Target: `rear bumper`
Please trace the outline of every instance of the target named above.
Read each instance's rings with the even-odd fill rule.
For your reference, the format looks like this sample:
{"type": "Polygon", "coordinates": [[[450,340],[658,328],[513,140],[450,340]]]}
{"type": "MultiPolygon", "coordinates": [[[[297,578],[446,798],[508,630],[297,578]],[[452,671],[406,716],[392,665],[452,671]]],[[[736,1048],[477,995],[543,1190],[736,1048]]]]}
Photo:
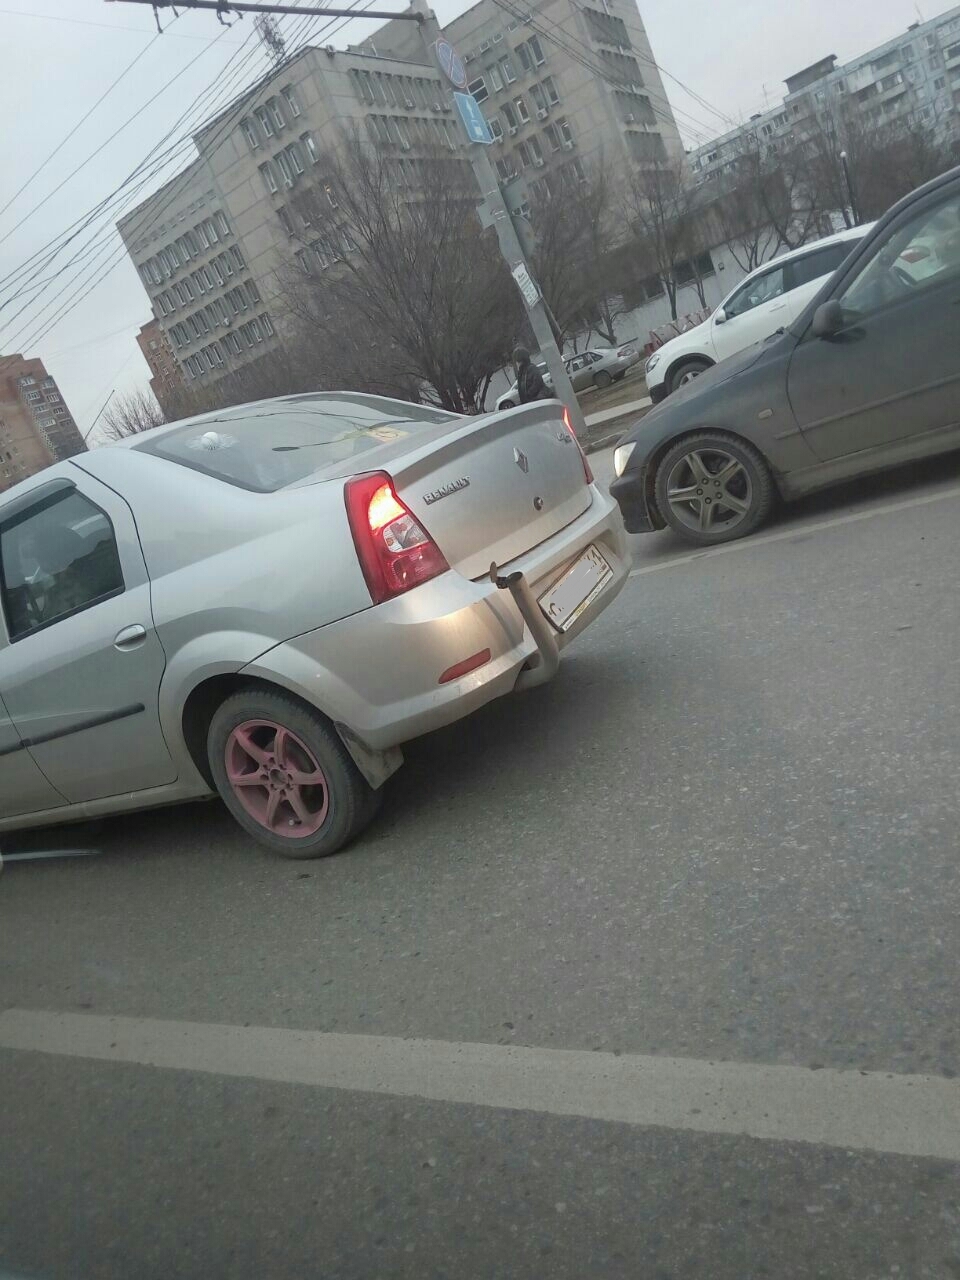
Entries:
{"type": "MultiPolygon", "coordinates": [[[[245,668],[245,674],[279,682],[316,706],[372,749],[383,751],[456,720],[513,689],[524,666],[538,650],[509,592],[499,590],[488,578],[472,582],[452,570],[405,595],[279,645],[245,668]],[[489,648],[491,658],[475,671],[442,685],[439,677],[451,667],[489,648]]],[[[567,632],[555,635],[562,650],[612,602],[625,582],[631,564],[621,521],[615,505],[595,487],[591,506],[574,522],[535,549],[499,569],[524,574],[535,595],[541,594],[588,544],[598,544],[613,569],[613,577],[567,632]]]]}

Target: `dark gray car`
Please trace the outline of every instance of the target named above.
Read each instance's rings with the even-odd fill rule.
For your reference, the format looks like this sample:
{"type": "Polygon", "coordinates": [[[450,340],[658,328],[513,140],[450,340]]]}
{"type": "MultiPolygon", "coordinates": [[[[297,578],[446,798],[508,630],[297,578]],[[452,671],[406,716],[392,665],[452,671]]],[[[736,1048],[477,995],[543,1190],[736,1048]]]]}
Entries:
{"type": "Polygon", "coordinates": [[[611,487],[630,532],[671,527],[692,543],[711,544],[738,538],[759,527],[778,498],[792,499],[822,487],[960,446],[960,169],[954,169],[904,198],[888,212],[791,325],[723,363],[669,397],[623,437],[615,453],[616,478],[611,487]],[[934,268],[922,276],[912,268],[912,245],[927,244],[934,268]]]}

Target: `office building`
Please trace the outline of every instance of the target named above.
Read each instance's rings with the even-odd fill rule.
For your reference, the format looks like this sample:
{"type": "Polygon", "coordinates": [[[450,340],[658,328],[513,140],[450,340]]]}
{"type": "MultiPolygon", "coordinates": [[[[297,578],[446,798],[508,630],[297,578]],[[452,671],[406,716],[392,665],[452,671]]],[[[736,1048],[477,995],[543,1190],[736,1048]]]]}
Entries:
{"type": "MultiPolygon", "coordinates": [[[[311,45],[293,54],[194,135],[198,159],[118,223],[121,236],[147,290],[155,316],[187,384],[207,384],[255,365],[283,346],[285,310],[278,274],[292,265],[319,276],[344,254],[335,206],[318,219],[315,205],[306,217],[297,207],[297,189],[322,184],[323,158],[352,130],[391,157],[400,185],[425,190],[425,164],[441,149],[463,156],[467,144],[437,70],[429,64],[416,23],[392,21],[359,46],[343,51],[311,45]]],[[[663,157],[681,157],[682,147],[634,0],[610,0],[597,7],[578,8],[569,0],[546,0],[522,16],[489,0],[482,0],[446,29],[465,59],[473,90],[497,137],[491,154],[503,183],[523,173],[539,195],[561,183],[579,181],[600,157],[621,174],[663,157]]]]}
{"type": "Polygon", "coordinates": [[[763,152],[794,147],[822,130],[829,132],[835,117],[851,113],[867,124],[922,127],[940,142],[960,139],[960,5],[932,19],[913,23],[905,33],[839,67],[834,54],[786,79],[787,94],[780,104],[752,117],[747,123],[688,153],[692,171],[703,180],[711,180],[735,169],[738,156],[758,148],[763,152]]]}
{"type": "Polygon", "coordinates": [[[0,492],[56,462],[84,451],[86,446],[53,377],[49,375],[42,361],[17,354],[0,358],[0,492]]]}

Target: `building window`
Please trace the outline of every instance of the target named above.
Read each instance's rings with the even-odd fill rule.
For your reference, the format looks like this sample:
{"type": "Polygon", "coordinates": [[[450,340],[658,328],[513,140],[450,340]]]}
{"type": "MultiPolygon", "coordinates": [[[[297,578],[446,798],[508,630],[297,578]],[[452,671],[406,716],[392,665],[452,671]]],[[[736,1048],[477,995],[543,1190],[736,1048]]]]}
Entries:
{"type": "Polygon", "coordinates": [[[192,286],[187,278],[184,278],[181,284],[181,288],[186,300],[193,301],[195,296],[193,292],[192,286]]]}
{"type": "Polygon", "coordinates": [[[260,323],[264,333],[267,336],[272,336],[274,333],[274,328],[268,315],[262,314],[259,318],[260,323]]]}
{"type": "Polygon", "coordinates": [[[40,385],[45,388],[50,388],[55,387],[55,379],[51,377],[45,377],[42,381],[40,385]]]}
{"type": "Polygon", "coordinates": [[[538,139],[534,136],[529,141],[529,145],[534,165],[539,167],[543,165],[544,159],[542,149],[538,139]]]}
{"type": "Polygon", "coordinates": [[[496,140],[501,141],[503,138],[503,129],[498,119],[494,117],[487,122],[492,135],[496,140]]]}
{"type": "Polygon", "coordinates": [[[34,402],[42,400],[42,396],[40,390],[33,390],[27,392],[25,396],[26,401],[30,402],[34,402]]]}
{"type": "Polygon", "coordinates": [[[518,127],[518,121],[513,108],[510,104],[504,104],[501,110],[508,127],[514,133],[518,127]]]}
{"type": "Polygon", "coordinates": [[[286,153],[289,157],[292,167],[296,174],[303,174],[305,170],[304,162],[300,148],[298,143],[293,143],[286,149],[286,153]]]}
{"type": "Polygon", "coordinates": [[[533,68],[533,62],[532,55],[524,42],[517,47],[515,51],[523,71],[530,72],[533,68]]]}
{"type": "Polygon", "coordinates": [[[557,122],[558,129],[563,143],[569,146],[573,146],[574,138],[569,123],[566,118],[560,118],[557,122]]]}
{"type": "Polygon", "coordinates": [[[505,57],[498,62],[505,84],[509,84],[514,82],[516,78],[509,58],[505,57]]]}
{"type": "Polygon", "coordinates": [[[275,130],[270,115],[264,106],[255,110],[256,118],[266,137],[270,138],[274,136],[275,130]]]}
{"type": "Polygon", "coordinates": [[[225,282],[225,278],[222,271],[219,261],[215,259],[210,263],[210,268],[218,284],[222,286],[225,282]]]}
{"type": "Polygon", "coordinates": [[[284,183],[288,188],[293,186],[295,179],[289,160],[285,152],[279,152],[274,158],[276,166],[279,171],[284,183]]]}
{"type": "Polygon", "coordinates": [[[547,110],[547,101],[543,90],[540,85],[535,83],[530,87],[530,92],[536,108],[539,112],[547,110]]]}
{"type": "Polygon", "coordinates": [[[241,271],[245,270],[245,263],[239,248],[236,246],[232,246],[230,252],[237,270],[241,271]]]}
{"type": "Polygon", "coordinates": [[[553,151],[559,151],[561,148],[561,142],[557,128],[554,124],[548,124],[545,128],[544,132],[553,151]]]}
{"type": "Polygon", "coordinates": [[[494,66],[487,69],[486,73],[489,77],[494,91],[499,92],[503,90],[504,86],[502,77],[498,68],[494,66]]]}
{"type": "Polygon", "coordinates": [[[267,162],[259,166],[259,170],[265,187],[268,193],[275,194],[279,189],[276,176],[271,163],[267,162]]]}
{"type": "Polygon", "coordinates": [[[19,386],[23,387],[30,386],[35,384],[35,378],[32,376],[23,376],[18,381],[19,386]]]}
{"type": "Polygon", "coordinates": [[[528,123],[531,118],[523,97],[518,97],[515,101],[515,105],[518,117],[522,123],[528,123]]]}
{"type": "Polygon", "coordinates": [[[214,216],[216,224],[222,238],[227,238],[231,233],[228,221],[224,213],[218,210],[214,216]]]}
{"type": "Polygon", "coordinates": [[[300,140],[304,147],[310,159],[311,163],[316,164],[319,158],[319,152],[313,135],[309,133],[302,134],[300,140]]]}
{"type": "Polygon", "coordinates": [[[252,280],[246,281],[246,295],[252,305],[260,304],[262,300],[256,285],[252,280]]]}
{"type": "Polygon", "coordinates": [[[251,150],[256,150],[260,144],[259,136],[255,125],[253,121],[249,119],[244,119],[240,121],[240,126],[248,146],[251,150]]]}
{"type": "Polygon", "coordinates": [[[554,80],[552,76],[548,76],[543,79],[542,85],[547,97],[548,102],[552,105],[557,105],[560,101],[560,97],[555,85],[554,80]]]}
{"type": "Polygon", "coordinates": [[[539,37],[535,35],[528,40],[527,44],[532,54],[535,66],[541,66],[545,63],[545,59],[540,42],[539,37]]]}
{"type": "Polygon", "coordinates": [[[296,92],[292,86],[287,86],[281,90],[281,95],[286,104],[292,118],[298,117],[301,113],[301,109],[296,92]]]}
{"type": "Polygon", "coordinates": [[[935,91],[941,91],[945,86],[945,77],[941,76],[934,80],[933,87],[935,91]]]}
{"type": "Polygon", "coordinates": [[[277,98],[271,98],[266,102],[266,107],[273,121],[276,130],[279,131],[285,127],[286,121],[277,98]]]}
{"type": "Polygon", "coordinates": [[[295,257],[301,269],[305,274],[309,274],[309,264],[306,251],[301,249],[296,251],[295,257]]]}
{"type": "Polygon", "coordinates": [[[469,92],[479,104],[486,100],[489,94],[485,81],[482,76],[469,83],[467,88],[469,92]]]}

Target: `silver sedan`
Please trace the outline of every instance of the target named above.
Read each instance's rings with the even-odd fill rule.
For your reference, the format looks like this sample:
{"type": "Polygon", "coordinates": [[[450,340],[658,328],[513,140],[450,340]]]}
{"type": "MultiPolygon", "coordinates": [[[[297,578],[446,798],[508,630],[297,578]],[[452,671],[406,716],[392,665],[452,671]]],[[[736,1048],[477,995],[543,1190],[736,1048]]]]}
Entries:
{"type": "Polygon", "coordinates": [[[629,344],[616,348],[596,348],[587,350],[565,360],[565,364],[575,391],[594,386],[602,389],[623,378],[628,370],[639,362],[641,353],[633,346],[629,344]]]}
{"type": "Polygon", "coordinates": [[[0,498],[0,832],[218,795],[239,823],[265,846],[291,858],[331,854],[356,835],[373,815],[383,782],[402,764],[401,743],[466,715],[496,697],[543,682],[555,674],[561,650],[616,597],[630,564],[617,508],[597,487],[558,402],[544,402],[478,418],[464,418],[408,403],[343,392],[265,400],[174,424],[54,466],[0,498]]]}

